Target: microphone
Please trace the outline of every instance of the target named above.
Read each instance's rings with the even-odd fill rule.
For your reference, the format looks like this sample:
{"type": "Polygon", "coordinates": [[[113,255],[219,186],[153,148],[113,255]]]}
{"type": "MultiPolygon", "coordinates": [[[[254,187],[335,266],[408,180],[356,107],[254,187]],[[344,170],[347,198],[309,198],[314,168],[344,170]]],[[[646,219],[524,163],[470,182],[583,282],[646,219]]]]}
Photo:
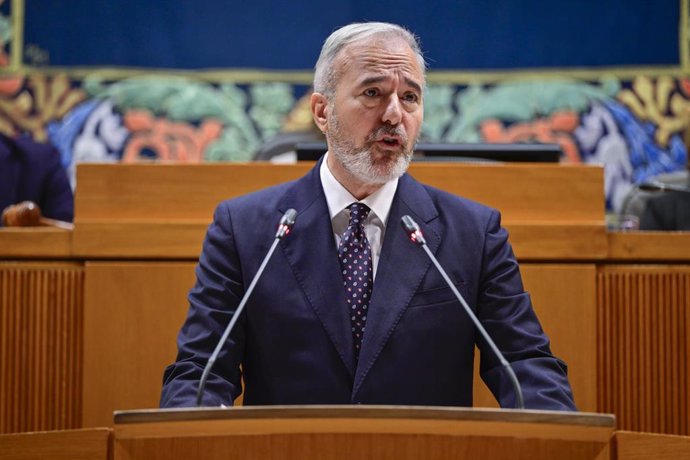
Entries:
{"type": "Polygon", "coordinates": [[[639,190],[650,192],[667,192],[671,191],[683,193],[690,193],[690,188],[683,186],[661,182],[662,181],[653,180],[639,184],[639,190]]]}
{"type": "Polygon", "coordinates": [[[282,239],[283,237],[288,235],[295,223],[297,215],[297,211],[291,208],[287,210],[285,214],[281,217],[275,237],[277,239],[282,239]]]}
{"type": "Polygon", "coordinates": [[[466,312],[501,363],[506,371],[513,386],[516,396],[516,405],[518,409],[525,409],[522,391],[516,376],[510,364],[505,358],[491,338],[465,300],[456,288],[443,268],[428,247],[426,240],[419,226],[408,214],[401,218],[401,223],[408,236],[412,242],[422,247],[456,297],[464,308],[466,312]]]}
{"type": "Polygon", "coordinates": [[[254,276],[224,332],[209,359],[203,371],[197,392],[196,403],[197,407],[201,406],[204,391],[208,377],[215,362],[224,344],[229,336],[255,287],[259,280],[267,264],[281,239],[282,239],[290,233],[294,225],[297,215],[297,211],[291,208],[287,210],[281,218],[273,243],[263,260],[257,272],[254,276]]]}

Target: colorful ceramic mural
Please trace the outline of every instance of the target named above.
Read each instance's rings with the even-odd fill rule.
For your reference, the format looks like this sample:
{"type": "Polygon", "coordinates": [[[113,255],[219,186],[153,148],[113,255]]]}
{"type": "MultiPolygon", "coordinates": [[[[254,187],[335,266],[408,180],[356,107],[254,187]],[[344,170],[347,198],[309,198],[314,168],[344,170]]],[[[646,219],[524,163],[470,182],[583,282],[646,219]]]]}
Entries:
{"type": "MultiPolygon", "coordinates": [[[[0,131],[13,135],[27,134],[41,141],[49,140],[57,146],[74,181],[75,164],[83,161],[114,162],[171,161],[194,163],[220,161],[249,161],[262,143],[281,130],[310,130],[309,106],[299,101],[308,91],[308,77],[297,83],[276,73],[270,80],[217,78],[205,74],[162,72],[104,77],[101,71],[77,75],[68,72],[32,70],[12,73],[11,68],[0,76],[0,131]]],[[[556,70],[526,75],[521,73],[483,80],[481,74],[474,74],[473,83],[445,83],[431,71],[425,97],[425,124],[422,135],[425,141],[460,142],[546,142],[559,144],[563,151],[562,163],[596,163],[605,165],[605,191],[609,210],[619,210],[626,195],[633,185],[656,175],[685,168],[687,161],[687,144],[690,133],[690,79],[660,72],[636,75],[632,72],[591,72],[585,77],[561,74],[556,70]]],[[[0,17],[0,65],[7,67],[12,34],[9,17],[0,17]]]]}

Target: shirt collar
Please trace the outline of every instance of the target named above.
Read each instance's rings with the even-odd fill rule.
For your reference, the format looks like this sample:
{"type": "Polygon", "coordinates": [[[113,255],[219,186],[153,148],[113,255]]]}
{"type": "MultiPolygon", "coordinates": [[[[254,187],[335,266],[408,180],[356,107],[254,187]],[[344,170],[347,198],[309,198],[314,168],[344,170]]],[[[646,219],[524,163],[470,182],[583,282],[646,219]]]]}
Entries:
{"type": "Polygon", "coordinates": [[[386,225],[398,183],[398,178],[392,180],[387,182],[376,191],[362,200],[358,200],[338,182],[328,167],[327,162],[329,153],[327,152],[322,162],[320,169],[320,176],[328,207],[331,220],[351,204],[358,201],[364,203],[371,209],[373,214],[380,219],[384,226],[386,225]]]}

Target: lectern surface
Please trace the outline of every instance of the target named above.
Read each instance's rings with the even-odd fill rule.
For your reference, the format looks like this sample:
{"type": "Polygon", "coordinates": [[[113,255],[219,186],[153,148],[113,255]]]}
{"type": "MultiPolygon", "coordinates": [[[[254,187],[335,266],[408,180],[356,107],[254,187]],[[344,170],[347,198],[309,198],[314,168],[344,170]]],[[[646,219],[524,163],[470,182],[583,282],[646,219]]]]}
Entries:
{"type": "Polygon", "coordinates": [[[548,423],[552,424],[615,428],[615,416],[607,414],[576,412],[449,407],[425,406],[347,405],[310,405],[308,406],[241,406],[228,408],[214,407],[168,409],[153,409],[118,411],[114,413],[114,424],[135,424],[159,422],[186,422],[206,420],[271,419],[280,418],[299,419],[312,418],[323,419],[346,418],[371,419],[400,419],[473,421],[482,422],[507,421],[518,423],[548,423]]]}
{"type": "Polygon", "coordinates": [[[200,458],[229,458],[248,459],[269,458],[292,459],[316,458],[349,459],[354,458],[429,459],[452,458],[516,458],[609,459],[609,443],[614,431],[615,418],[610,415],[540,411],[524,411],[489,409],[385,406],[278,406],[117,412],[115,416],[115,459],[200,458]]]}

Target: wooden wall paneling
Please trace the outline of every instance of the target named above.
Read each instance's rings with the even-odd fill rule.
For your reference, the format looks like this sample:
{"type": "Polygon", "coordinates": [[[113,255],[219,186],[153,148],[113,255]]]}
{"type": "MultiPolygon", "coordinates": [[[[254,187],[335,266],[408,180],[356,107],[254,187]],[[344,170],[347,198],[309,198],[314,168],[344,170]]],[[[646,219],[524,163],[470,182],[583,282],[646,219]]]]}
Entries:
{"type": "Polygon", "coordinates": [[[112,426],[112,411],[119,410],[158,407],[164,367],[173,362],[176,355],[176,336],[185,318],[188,307],[187,294],[194,281],[194,262],[87,262],[85,279],[83,423],[84,427],[112,426]]]}
{"type": "MultiPolygon", "coordinates": [[[[596,267],[592,264],[548,264],[522,263],[521,270],[526,290],[530,293],[535,310],[544,329],[551,341],[552,353],[566,362],[576,404],[579,410],[593,412],[597,409],[597,405],[596,294],[596,267]]],[[[495,400],[478,376],[478,362],[476,362],[474,404],[479,407],[497,407],[495,400]]]]}
{"type": "Polygon", "coordinates": [[[76,428],[81,426],[81,376],[82,346],[83,268],[77,264],[35,264],[2,262],[0,269],[0,433],[76,428]]]}
{"type": "Polygon", "coordinates": [[[601,267],[597,276],[598,329],[597,338],[599,381],[598,385],[598,411],[616,413],[620,428],[628,430],[688,435],[690,419],[690,315],[690,266],[655,265],[639,266],[612,265],[601,267]]]}

